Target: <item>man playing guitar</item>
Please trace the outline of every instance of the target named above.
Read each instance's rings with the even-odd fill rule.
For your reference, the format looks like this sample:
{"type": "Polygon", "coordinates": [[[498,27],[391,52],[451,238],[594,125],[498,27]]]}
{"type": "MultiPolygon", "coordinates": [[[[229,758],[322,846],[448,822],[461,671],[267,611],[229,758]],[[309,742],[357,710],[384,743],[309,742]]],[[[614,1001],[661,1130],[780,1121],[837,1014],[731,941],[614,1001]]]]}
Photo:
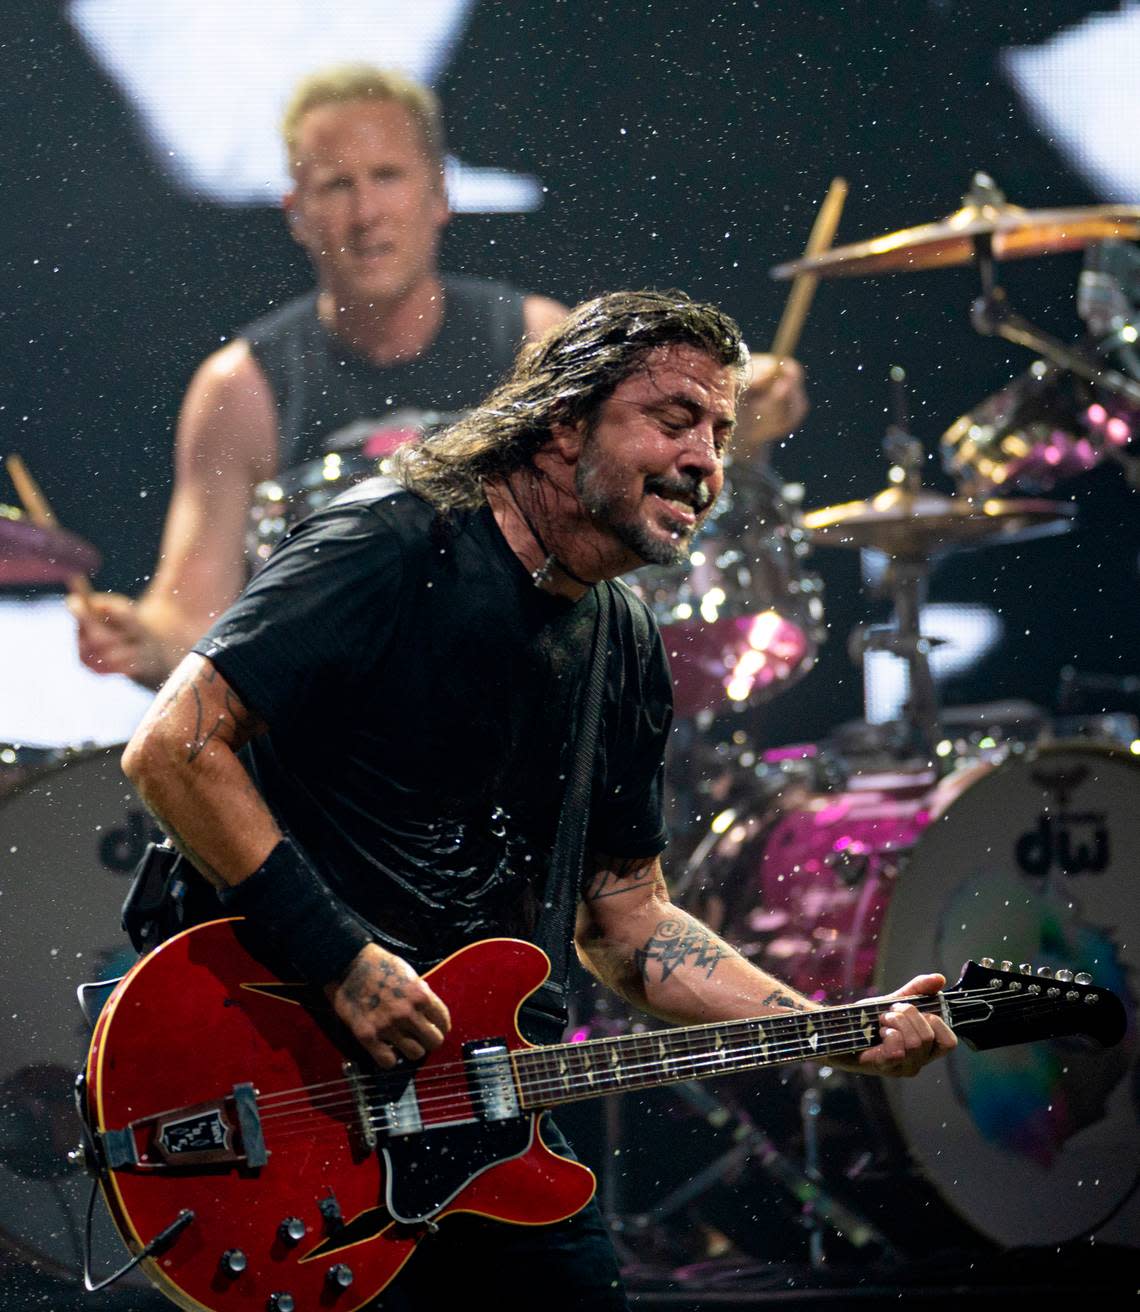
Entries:
{"type": "MultiPolygon", "coordinates": [[[[172,674],[125,753],[124,768],[182,852],[305,980],[324,989],[339,1020],[384,1072],[423,1060],[443,1043],[450,1024],[449,1004],[422,975],[444,957],[479,939],[535,935],[599,608],[611,608],[602,709],[575,939],[581,961],[604,983],[653,1016],[688,1024],[814,1011],[818,1005],[758,969],[670,900],[659,857],[665,843],[660,784],[672,703],[667,664],[652,618],[627,588],[606,583],[642,564],[677,561],[718,495],[749,365],[736,325],[719,311],[676,293],[627,292],[588,301],[520,352],[511,375],[462,422],[403,453],[398,486],[365,484],[301,524],[172,674]]],[[[454,1306],[477,1272],[499,1307],[625,1307],[616,1262],[594,1205],[561,1222],[538,1226],[452,1216],[388,1288],[385,1308],[454,1306]],[[527,1285],[541,1266],[543,1287],[527,1285]]],[[[879,1038],[849,1064],[874,1075],[910,1075],[956,1046],[949,1027],[911,1003],[942,988],[942,976],[920,975],[874,1009],[879,1038]]]]}

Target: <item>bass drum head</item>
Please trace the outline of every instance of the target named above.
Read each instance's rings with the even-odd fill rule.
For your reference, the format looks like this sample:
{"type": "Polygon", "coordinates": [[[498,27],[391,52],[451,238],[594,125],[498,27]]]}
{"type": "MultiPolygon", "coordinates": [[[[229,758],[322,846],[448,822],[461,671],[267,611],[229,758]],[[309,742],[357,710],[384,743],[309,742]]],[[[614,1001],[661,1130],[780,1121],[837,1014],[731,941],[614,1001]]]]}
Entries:
{"type": "MultiPolygon", "coordinates": [[[[81,1237],[90,1181],[69,1169],[65,1155],[81,1138],[71,1087],[85,1061],[90,1031],[75,997],[78,984],[123,974],[136,958],[120,925],[120,912],[134,866],[157,829],[119,769],[120,747],[77,757],[34,778],[0,801],[0,909],[6,965],[3,1007],[0,1011],[0,1244],[50,1274],[78,1277],[82,1270],[81,1237]]],[[[96,1254],[112,1254],[117,1264],[123,1251],[98,1207],[96,1254]]]]}
{"type": "Polygon", "coordinates": [[[1115,1244],[1140,1245],[1140,1077],[1138,1073],[1137,990],[1140,973],[1140,902],[1136,889],[1140,831],[1140,762],[1126,752],[1099,746],[1063,744],[1011,759],[970,783],[923,833],[890,901],[879,964],[878,985],[885,992],[921,972],[938,969],[954,984],[964,961],[982,957],[1085,972],[1123,999],[1129,1024],[1122,1043],[1106,1051],[1072,1038],[974,1053],[965,1044],[913,1080],[883,1080],[887,1101],[912,1157],[943,1199],[978,1231],[1007,1246],[1050,1246],[1087,1235],[1115,1244]]]}

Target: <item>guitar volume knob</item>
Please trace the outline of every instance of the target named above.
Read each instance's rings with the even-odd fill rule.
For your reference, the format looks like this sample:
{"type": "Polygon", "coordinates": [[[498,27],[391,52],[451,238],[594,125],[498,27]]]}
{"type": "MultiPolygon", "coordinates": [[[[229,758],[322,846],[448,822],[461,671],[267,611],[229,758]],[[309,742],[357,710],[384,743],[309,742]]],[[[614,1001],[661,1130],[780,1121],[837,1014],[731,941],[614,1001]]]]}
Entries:
{"type": "Polygon", "coordinates": [[[337,1289],[346,1289],[352,1285],[354,1278],[351,1268],[343,1263],[338,1263],[329,1268],[326,1279],[330,1285],[337,1289]]]}
{"type": "Polygon", "coordinates": [[[267,1300],[267,1312],[295,1312],[295,1301],[292,1294],[285,1291],[272,1293],[267,1300]]]}
{"type": "Polygon", "coordinates": [[[220,1265],[226,1274],[236,1276],[245,1271],[248,1264],[247,1255],[240,1249],[234,1248],[225,1251],[222,1256],[220,1265]]]}
{"type": "Polygon", "coordinates": [[[304,1237],[307,1231],[304,1221],[297,1217],[287,1217],[279,1224],[278,1233],[280,1237],[286,1244],[293,1245],[299,1243],[304,1237]]]}

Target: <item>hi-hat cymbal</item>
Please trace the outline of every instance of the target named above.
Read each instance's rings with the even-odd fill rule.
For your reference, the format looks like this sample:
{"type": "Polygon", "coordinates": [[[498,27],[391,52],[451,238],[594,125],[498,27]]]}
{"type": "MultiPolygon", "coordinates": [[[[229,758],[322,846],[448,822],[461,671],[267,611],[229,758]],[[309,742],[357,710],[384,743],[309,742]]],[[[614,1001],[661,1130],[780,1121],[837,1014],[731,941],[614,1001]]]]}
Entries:
{"type": "Polygon", "coordinates": [[[819,277],[860,276],[903,271],[915,271],[970,263],[976,256],[976,237],[990,236],[993,258],[1000,260],[1029,257],[1082,249],[1092,243],[1112,238],[1129,239],[1140,237],[1140,206],[1108,205],[1046,210],[1026,210],[1002,200],[968,201],[960,209],[943,220],[893,232],[774,267],[771,276],[784,280],[805,272],[819,277]]]}
{"type": "Polygon", "coordinates": [[[1068,531],[1075,511],[1068,503],[1037,499],[981,500],[948,497],[928,490],[913,492],[892,486],[872,498],[823,508],[803,514],[802,523],[815,544],[853,549],[872,548],[900,558],[924,558],[955,548],[1010,542],[1068,531]]]}
{"type": "Polygon", "coordinates": [[[9,586],[66,583],[77,575],[91,575],[102,561],[99,552],[92,546],[73,534],[57,527],[34,524],[10,507],[0,506],[0,585],[9,586]]]}

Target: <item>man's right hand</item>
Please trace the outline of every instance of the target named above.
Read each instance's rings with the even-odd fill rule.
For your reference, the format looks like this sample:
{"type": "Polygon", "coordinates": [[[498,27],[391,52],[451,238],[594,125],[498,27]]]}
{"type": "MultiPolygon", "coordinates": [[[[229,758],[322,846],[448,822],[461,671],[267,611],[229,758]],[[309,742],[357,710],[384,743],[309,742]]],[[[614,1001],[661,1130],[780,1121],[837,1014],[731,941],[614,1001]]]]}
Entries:
{"type": "Polygon", "coordinates": [[[84,665],[101,674],[118,673],[123,674],[150,688],[158,688],[170,672],[167,655],[159,641],[140,615],[137,603],[127,596],[111,593],[96,593],[88,595],[72,594],[68,599],[68,607],[78,623],[77,641],[80,658],[84,665]]]}
{"type": "Polygon", "coordinates": [[[450,1024],[449,1010],[428,985],[405,961],[375,944],[368,944],[356,957],[341,983],[328,985],[325,990],[339,1018],[380,1067],[393,1068],[401,1056],[412,1061],[419,1060],[441,1045],[450,1024]]]}

